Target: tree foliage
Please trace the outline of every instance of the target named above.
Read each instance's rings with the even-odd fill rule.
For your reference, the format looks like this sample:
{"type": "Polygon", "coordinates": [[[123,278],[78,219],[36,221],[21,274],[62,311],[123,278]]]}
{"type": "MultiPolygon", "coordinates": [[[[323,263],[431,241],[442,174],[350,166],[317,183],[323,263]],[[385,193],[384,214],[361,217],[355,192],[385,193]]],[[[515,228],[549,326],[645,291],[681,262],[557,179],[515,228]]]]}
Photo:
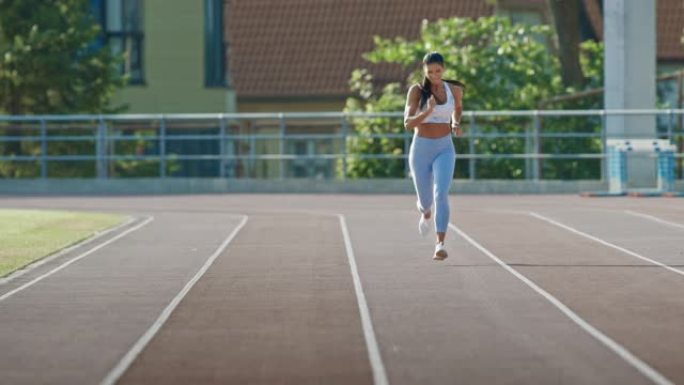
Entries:
{"type": "MultiPolygon", "coordinates": [[[[126,78],[118,72],[122,57],[113,55],[107,46],[97,44],[100,28],[91,15],[90,2],[86,0],[0,0],[0,114],[21,115],[47,114],[110,113],[121,111],[123,106],[111,106],[111,98],[117,90],[125,84],[126,78]]],[[[26,124],[8,123],[0,126],[0,134],[11,140],[0,144],[0,154],[7,156],[37,156],[42,152],[38,142],[20,141],[21,133],[30,131],[26,124]]],[[[94,140],[78,142],[51,142],[48,149],[50,155],[87,154],[94,150],[94,140]]],[[[7,177],[36,177],[38,168],[36,163],[22,162],[6,162],[0,165],[0,175],[7,177]]],[[[69,166],[53,168],[49,173],[54,176],[90,176],[94,171],[92,162],[84,168],[71,162],[69,166]]],[[[60,128],[48,127],[50,135],[76,132],[68,127],[60,128]]],[[[92,135],[96,125],[85,131],[92,135]]]]}
{"type": "MultiPolygon", "coordinates": [[[[422,78],[421,59],[427,52],[438,51],[444,56],[446,64],[445,78],[460,80],[466,84],[464,110],[518,110],[537,109],[540,103],[567,92],[561,81],[559,61],[547,47],[553,32],[550,27],[543,25],[532,26],[512,23],[508,18],[493,16],[476,19],[456,18],[423,23],[417,40],[407,40],[403,37],[387,38],[375,37],[375,49],[363,56],[373,63],[391,63],[399,65],[410,73],[404,82],[380,86],[374,83],[373,76],[367,69],[353,71],[350,83],[357,96],[348,100],[346,110],[359,112],[403,111],[407,88],[422,78]]],[[[402,119],[357,119],[353,122],[357,132],[365,137],[349,139],[348,150],[352,154],[347,169],[347,177],[405,177],[404,161],[365,160],[358,154],[404,154],[407,147],[403,139],[394,139],[392,135],[404,133],[402,119]],[[366,138],[372,134],[388,136],[374,139],[366,138]]],[[[526,118],[494,117],[480,118],[473,122],[464,119],[466,131],[481,133],[505,133],[513,135],[506,138],[482,137],[474,140],[475,154],[503,154],[524,153],[529,143],[524,137],[514,137],[530,131],[533,127],[533,120],[526,118]]],[[[477,160],[477,178],[525,178],[526,162],[522,159],[477,160]]],[[[594,42],[585,42],[581,49],[581,65],[589,87],[602,85],[602,45],[594,42]]],[[[562,132],[582,130],[593,131],[597,129],[595,122],[556,122],[543,125],[545,132],[562,132]]],[[[596,177],[596,165],[590,165],[591,172],[577,173],[579,166],[563,171],[561,166],[546,170],[548,178],[585,178],[596,177]]],[[[555,102],[553,108],[598,108],[603,101],[595,98],[555,102]]],[[[594,144],[585,141],[554,148],[541,144],[542,148],[569,152],[584,153],[598,150],[594,144]]],[[[457,161],[456,177],[468,177],[467,161],[457,161]]],[[[455,143],[458,154],[468,153],[470,144],[464,139],[456,139],[455,143]]],[[[565,161],[558,164],[569,164],[565,161]]]]}
{"type": "Polygon", "coordinates": [[[117,88],[124,86],[124,78],[119,74],[117,65],[122,58],[114,56],[106,46],[98,48],[95,44],[100,29],[90,15],[89,2],[84,0],[0,0],[0,111],[11,114],[39,114],[94,113],[111,112],[110,100],[117,88]]]}

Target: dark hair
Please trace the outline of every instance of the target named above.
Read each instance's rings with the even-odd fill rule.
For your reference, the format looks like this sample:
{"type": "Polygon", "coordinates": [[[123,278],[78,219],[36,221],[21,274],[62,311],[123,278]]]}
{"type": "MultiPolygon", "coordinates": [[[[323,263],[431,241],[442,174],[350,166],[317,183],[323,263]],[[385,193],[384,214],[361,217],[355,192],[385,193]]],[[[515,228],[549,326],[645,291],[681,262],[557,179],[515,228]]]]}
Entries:
{"type": "MultiPolygon", "coordinates": [[[[420,85],[421,90],[420,109],[424,108],[428,100],[432,94],[431,87],[432,84],[427,76],[424,76],[422,83],[420,85]]],[[[442,55],[437,52],[433,51],[426,54],[423,59],[422,64],[425,65],[434,64],[438,64],[444,67],[444,59],[442,55]]],[[[465,84],[459,81],[455,80],[441,79],[448,83],[453,84],[465,89],[465,84]]]]}

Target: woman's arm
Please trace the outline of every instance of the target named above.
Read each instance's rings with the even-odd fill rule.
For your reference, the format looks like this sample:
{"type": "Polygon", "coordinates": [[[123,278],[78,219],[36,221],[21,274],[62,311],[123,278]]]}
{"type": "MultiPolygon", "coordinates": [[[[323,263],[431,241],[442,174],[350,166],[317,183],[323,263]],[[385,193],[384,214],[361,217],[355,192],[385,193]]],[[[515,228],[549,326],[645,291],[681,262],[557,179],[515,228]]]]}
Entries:
{"type": "Polygon", "coordinates": [[[462,107],[462,101],[463,91],[462,87],[450,85],[454,99],[455,105],[453,113],[452,111],[451,123],[451,127],[452,131],[456,136],[460,136],[462,133],[461,129],[462,107]]]}
{"type": "Polygon", "coordinates": [[[409,89],[404,114],[404,125],[407,130],[412,130],[417,126],[433,111],[435,103],[434,96],[430,97],[427,102],[427,106],[426,110],[416,114],[420,101],[420,89],[418,85],[414,85],[409,89]]]}

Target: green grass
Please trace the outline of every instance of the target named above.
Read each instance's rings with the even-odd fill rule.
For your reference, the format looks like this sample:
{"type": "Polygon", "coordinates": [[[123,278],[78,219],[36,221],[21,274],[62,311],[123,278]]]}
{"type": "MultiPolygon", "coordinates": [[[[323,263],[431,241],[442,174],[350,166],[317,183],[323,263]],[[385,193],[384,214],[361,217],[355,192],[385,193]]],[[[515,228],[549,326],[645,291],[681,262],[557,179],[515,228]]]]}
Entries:
{"type": "Polygon", "coordinates": [[[109,214],[55,211],[0,209],[0,277],[4,277],[17,270],[33,262],[89,237],[98,232],[123,222],[126,217],[121,215],[109,214]]]}

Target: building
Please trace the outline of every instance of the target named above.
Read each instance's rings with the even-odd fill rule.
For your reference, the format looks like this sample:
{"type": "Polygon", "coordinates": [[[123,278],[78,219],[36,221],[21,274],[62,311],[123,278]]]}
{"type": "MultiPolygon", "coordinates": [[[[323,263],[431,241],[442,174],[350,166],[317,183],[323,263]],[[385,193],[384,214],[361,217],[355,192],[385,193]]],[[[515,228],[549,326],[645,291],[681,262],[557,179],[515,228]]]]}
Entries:
{"type": "MultiPolygon", "coordinates": [[[[360,56],[373,49],[373,36],[413,38],[417,36],[421,21],[452,17],[478,17],[496,14],[506,15],[514,21],[534,24],[551,22],[546,0],[431,0],[429,7],[417,0],[205,0],[199,1],[165,0],[90,0],[104,32],[99,42],[112,46],[112,50],[128,52],[128,59],[122,70],[130,75],[130,83],[117,97],[117,101],[128,104],[132,113],[190,112],[339,111],[350,94],[348,80],[353,69],[372,66],[360,56]]],[[[660,72],[671,72],[684,67],[684,51],[681,40],[684,23],[684,3],[679,0],[658,0],[657,5],[658,68],[660,72]]],[[[603,39],[602,0],[581,0],[580,31],[584,39],[603,39]]],[[[379,82],[401,80],[405,74],[397,67],[386,67],[373,73],[383,75],[379,82]]]]}
{"type": "MultiPolygon", "coordinates": [[[[105,30],[101,43],[130,53],[122,71],[131,75],[131,82],[117,97],[117,101],[128,103],[131,113],[340,111],[350,95],[348,81],[352,70],[363,67],[369,68],[380,83],[405,79],[406,71],[395,66],[369,64],[361,55],[373,49],[373,36],[414,38],[418,35],[421,21],[453,17],[478,17],[498,14],[510,17],[513,21],[534,24],[551,22],[546,0],[431,0],[428,6],[417,0],[113,0],[90,0],[105,30]]],[[[246,177],[332,177],[335,161],[299,159],[285,162],[261,160],[227,162],[228,169],[218,174],[212,162],[184,163],[177,175],[221,175],[246,177]]],[[[286,140],[282,149],[277,140],[231,140],[223,146],[205,142],[175,151],[210,154],[219,152],[231,155],[285,154],[304,156],[339,151],[338,145],[320,140],[295,138],[286,140]]],[[[684,68],[684,52],[680,40],[684,23],[684,3],[680,0],[658,0],[657,5],[658,71],[667,72],[684,68]]],[[[289,122],[284,129],[280,121],[251,119],[231,122],[228,133],[271,135],[305,133],[337,133],[341,125],[309,121],[289,122]]],[[[581,0],[579,28],[584,39],[602,39],[602,0],[581,0]]],[[[665,100],[676,100],[677,89],[665,87],[665,100]]],[[[218,127],[202,127],[210,133],[218,127]]]]}
{"type": "Polygon", "coordinates": [[[116,96],[115,102],[127,104],[129,113],[170,113],[235,112],[235,94],[230,85],[226,66],[225,11],[223,0],[90,0],[93,11],[102,28],[103,33],[99,40],[100,44],[108,44],[114,52],[127,52],[127,59],[120,70],[131,77],[128,86],[116,96]]]}
{"type": "MultiPolygon", "coordinates": [[[[403,80],[405,74],[398,68],[387,67],[377,70],[360,56],[373,49],[373,35],[388,37],[402,36],[408,39],[417,37],[421,21],[453,17],[478,17],[498,14],[510,17],[513,21],[534,24],[553,22],[545,0],[501,0],[494,2],[483,0],[431,0],[428,7],[422,1],[409,0],[228,0],[228,33],[231,48],[229,58],[236,96],[237,110],[241,112],[264,111],[339,111],[350,94],[348,81],[353,68],[369,67],[372,73],[385,75],[379,82],[403,80]]],[[[677,0],[657,0],[657,51],[659,72],[671,72],[684,67],[684,51],[681,41],[684,24],[684,2],[677,0]]],[[[602,0],[580,0],[580,32],[583,39],[601,40],[603,36],[602,0]]]]}

